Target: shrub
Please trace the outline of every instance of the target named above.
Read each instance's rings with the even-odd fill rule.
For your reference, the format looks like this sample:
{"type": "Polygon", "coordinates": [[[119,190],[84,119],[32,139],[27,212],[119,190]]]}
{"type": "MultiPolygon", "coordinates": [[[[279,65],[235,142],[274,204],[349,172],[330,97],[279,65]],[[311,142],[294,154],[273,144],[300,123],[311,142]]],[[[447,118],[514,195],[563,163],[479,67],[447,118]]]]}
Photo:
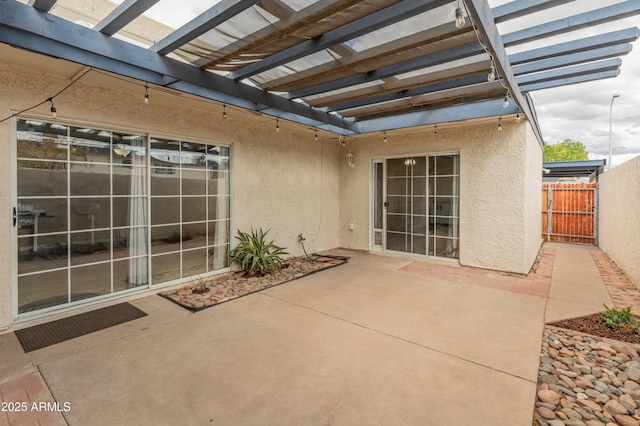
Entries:
{"type": "Polygon", "coordinates": [[[640,335],[640,323],[636,317],[631,312],[631,306],[618,310],[614,308],[609,308],[604,303],[605,311],[600,313],[603,323],[608,327],[614,329],[618,328],[621,330],[630,334],[635,333],[640,335]]]}
{"type": "Polygon", "coordinates": [[[288,254],[285,249],[277,245],[272,241],[266,242],[266,236],[270,229],[265,232],[261,228],[257,231],[251,228],[251,233],[246,233],[239,230],[236,238],[241,242],[229,252],[229,256],[230,262],[239,262],[243,271],[250,275],[260,275],[272,273],[279,269],[283,263],[282,255],[288,254]]]}

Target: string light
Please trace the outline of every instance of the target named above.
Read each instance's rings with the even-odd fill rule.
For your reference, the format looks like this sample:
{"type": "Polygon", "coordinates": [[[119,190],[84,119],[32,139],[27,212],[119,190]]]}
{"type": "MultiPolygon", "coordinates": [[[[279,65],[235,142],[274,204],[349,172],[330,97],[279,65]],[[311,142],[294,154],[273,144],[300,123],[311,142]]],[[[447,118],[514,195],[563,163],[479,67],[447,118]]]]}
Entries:
{"type": "Polygon", "coordinates": [[[276,119],[276,132],[279,132],[280,129],[279,124],[279,119],[276,119]]]}
{"type": "Polygon", "coordinates": [[[316,128],[314,128],[314,139],[316,143],[318,140],[318,133],[316,128]]]}
{"type": "Polygon", "coordinates": [[[150,99],[148,91],[148,85],[149,84],[145,83],[145,89],[144,102],[145,104],[149,104],[149,99],[150,99]]]}
{"type": "Polygon", "coordinates": [[[521,117],[521,113],[519,111],[516,116],[516,122],[519,123],[520,123],[522,119],[521,117]]]}
{"type": "Polygon", "coordinates": [[[57,111],[55,107],[53,102],[53,98],[48,98],[47,100],[51,103],[50,112],[51,112],[51,116],[52,118],[56,118],[57,116],[57,111]]]}
{"type": "Polygon", "coordinates": [[[487,79],[490,83],[491,82],[495,81],[496,78],[495,67],[492,62],[489,73],[488,72],[487,79]]]}
{"type": "Polygon", "coordinates": [[[458,1],[458,7],[456,8],[455,15],[455,24],[456,28],[460,28],[464,27],[466,23],[464,18],[462,9],[460,6],[460,1],[458,1]]]}
{"type": "Polygon", "coordinates": [[[502,118],[500,115],[499,120],[498,127],[498,131],[502,131],[503,130],[502,125],[502,118]]]}
{"type": "Polygon", "coordinates": [[[437,124],[435,124],[434,136],[437,137],[438,135],[437,124]]]}
{"type": "Polygon", "coordinates": [[[383,142],[386,143],[387,143],[387,140],[386,131],[384,131],[384,137],[383,142]]]}
{"type": "Polygon", "coordinates": [[[226,108],[226,104],[223,104],[223,120],[226,120],[227,118],[226,108]]]}
{"type": "Polygon", "coordinates": [[[503,106],[503,108],[507,108],[509,107],[509,103],[508,94],[507,94],[504,99],[503,106]]]}

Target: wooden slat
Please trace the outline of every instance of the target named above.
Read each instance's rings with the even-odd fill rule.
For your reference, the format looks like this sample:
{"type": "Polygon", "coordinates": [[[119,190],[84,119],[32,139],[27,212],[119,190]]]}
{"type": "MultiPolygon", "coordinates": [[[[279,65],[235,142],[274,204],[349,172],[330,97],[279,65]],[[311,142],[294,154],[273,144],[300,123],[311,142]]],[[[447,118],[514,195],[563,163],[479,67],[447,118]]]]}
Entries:
{"type": "Polygon", "coordinates": [[[565,183],[556,184],[544,183],[542,189],[542,234],[545,241],[554,241],[595,244],[595,197],[596,183],[585,184],[565,183]],[[552,188],[551,223],[550,236],[548,228],[548,188],[552,188]]]}

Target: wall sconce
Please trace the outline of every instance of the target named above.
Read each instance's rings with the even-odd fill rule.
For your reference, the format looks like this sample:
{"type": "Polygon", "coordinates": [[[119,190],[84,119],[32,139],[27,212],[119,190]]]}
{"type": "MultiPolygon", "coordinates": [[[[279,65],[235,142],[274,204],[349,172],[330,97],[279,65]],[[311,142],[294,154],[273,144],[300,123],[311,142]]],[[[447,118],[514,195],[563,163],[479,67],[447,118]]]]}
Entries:
{"type": "Polygon", "coordinates": [[[131,150],[132,149],[128,149],[126,145],[120,144],[118,144],[114,147],[113,152],[120,156],[126,157],[130,154],[131,150]]]}
{"type": "Polygon", "coordinates": [[[346,162],[348,167],[350,168],[354,168],[355,166],[353,159],[354,159],[353,154],[349,151],[346,156],[346,162]]]}

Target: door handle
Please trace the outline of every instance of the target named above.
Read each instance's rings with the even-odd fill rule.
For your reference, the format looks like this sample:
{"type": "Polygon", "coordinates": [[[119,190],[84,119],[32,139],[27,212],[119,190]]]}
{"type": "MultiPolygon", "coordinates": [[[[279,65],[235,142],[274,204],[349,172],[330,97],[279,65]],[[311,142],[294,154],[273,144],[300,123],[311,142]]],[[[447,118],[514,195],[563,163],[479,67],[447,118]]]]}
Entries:
{"type": "Polygon", "coordinates": [[[388,209],[389,203],[386,199],[383,204],[383,205],[386,209],[387,207],[388,209]]]}
{"type": "Polygon", "coordinates": [[[13,226],[15,227],[17,223],[17,211],[16,207],[13,207],[13,226]]]}

